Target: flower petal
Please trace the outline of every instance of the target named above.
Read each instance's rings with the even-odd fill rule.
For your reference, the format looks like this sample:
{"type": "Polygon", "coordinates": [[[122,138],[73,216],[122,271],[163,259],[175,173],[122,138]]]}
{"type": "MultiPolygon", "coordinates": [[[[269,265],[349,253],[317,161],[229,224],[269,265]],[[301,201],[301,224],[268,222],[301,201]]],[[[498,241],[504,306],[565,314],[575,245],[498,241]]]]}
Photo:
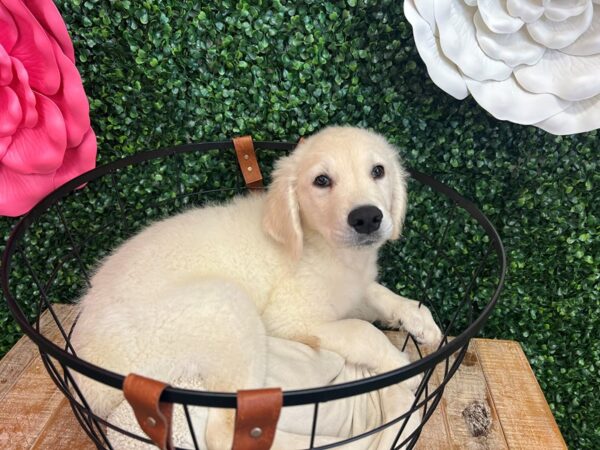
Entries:
{"type": "Polygon", "coordinates": [[[16,172],[24,174],[30,174],[34,173],[43,174],[53,172],[61,165],[66,147],[66,132],[63,117],[58,107],[49,99],[41,94],[35,93],[39,120],[34,128],[21,128],[13,135],[13,139],[1,163],[16,172]]]}
{"type": "Polygon", "coordinates": [[[78,147],[66,149],[64,160],[62,164],[55,174],[54,179],[54,189],[58,187],[81,174],[94,168],[96,164],[97,146],[96,136],[90,127],[82,141],[78,147]]]}
{"type": "Polygon", "coordinates": [[[63,54],[61,49],[56,42],[53,42],[53,48],[62,78],[61,85],[57,93],[49,98],[60,108],[64,120],[67,133],[67,148],[79,145],[90,126],[89,105],[82,83],[79,73],[74,64],[68,57],[63,54]]]}
{"type": "Polygon", "coordinates": [[[435,36],[438,36],[437,24],[436,24],[434,12],[434,0],[413,0],[412,4],[412,8],[417,10],[418,14],[427,22],[435,36]]]}
{"type": "Polygon", "coordinates": [[[517,17],[511,16],[508,12],[506,4],[506,0],[478,0],[477,4],[479,13],[481,14],[481,17],[491,31],[495,33],[513,33],[521,29],[524,24],[523,20],[517,17]]]}
{"type": "Polygon", "coordinates": [[[569,107],[570,103],[560,99],[552,94],[534,94],[524,90],[511,76],[506,80],[499,82],[488,81],[484,82],[466,79],[467,86],[471,94],[479,104],[495,117],[499,119],[527,125],[542,121],[560,112],[569,107]]]}
{"type": "Polygon", "coordinates": [[[514,33],[508,34],[498,34],[491,31],[486,24],[478,12],[474,15],[474,22],[477,32],[477,40],[480,46],[489,57],[502,61],[513,68],[522,64],[530,65],[535,64],[540,60],[546,50],[545,47],[541,46],[532,40],[526,30],[523,28],[514,33]]]}
{"type": "Polygon", "coordinates": [[[19,60],[13,58],[11,59],[13,66],[14,74],[11,86],[18,96],[23,114],[23,119],[20,127],[30,128],[34,127],[38,120],[38,113],[36,109],[36,99],[34,93],[29,85],[29,81],[27,71],[19,60]]]}
{"type": "Polygon", "coordinates": [[[590,3],[589,6],[581,15],[571,17],[561,22],[556,22],[544,17],[533,23],[527,24],[527,29],[534,40],[543,45],[552,49],[559,49],[568,46],[577,40],[589,27],[591,23],[593,14],[593,8],[590,3]]]}
{"type": "Polygon", "coordinates": [[[10,136],[14,134],[21,122],[23,114],[18,97],[14,90],[7,86],[3,87],[0,87],[0,137],[10,136]]]}
{"type": "Polygon", "coordinates": [[[40,200],[53,190],[53,174],[43,175],[24,175],[13,171],[0,163],[0,215],[15,217],[26,213],[40,200]]]}
{"type": "Polygon", "coordinates": [[[572,44],[560,50],[561,51],[568,54],[578,56],[586,56],[593,55],[600,52],[600,6],[594,6],[594,9],[592,21],[586,32],[582,35],[572,44]]]}
{"type": "Polygon", "coordinates": [[[31,13],[20,0],[2,0],[7,9],[11,12],[18,28],[19,38],[13,47],[9,52],[11,56],[21,61],[27,70],[31,87],[35,90],[48,95],[56,93],[60,84],[60,75],[49,38],[44,30],[31,13]]]}
{"type": "Polygon", "coordinates": [[[569,108],[541,122],[534,124],[537,126],[553,134],[560,135],[575,134],[589,131],[600,128],[600,95],[590,99],[574,103],[569,108]]]}
{"type": "Polygon", "coordinates": [[[12,141],[12,137],[11,136],[7,136],[5,137],[0,137],[0,162],[1,162],[8,148],[8,147],[12,141]]]}
{"type": "Polygon", "coordinates": [[[12,71],[13,73],[12,65],[10,57],[2,45],[0,45],[0,86],[5,86],[9,84],[12,80],[12,71]]]}
{"type": "Polygon", "coordinates": [[[51,36],[57,41],[63,52],[73,63],[75,63],[74,50],[72,42],[70,38],[64,21],[60,13],[52,0],[24,0],[25,4],[37,19],[47,32],[51,36]]]}
{"type": "Polygon", "coordinates": [[[439,46],[439,42],[435,37],[432,30],[425,19],[418,14],[413,2],[415,0],[405,0],[404,5],[404,11],[406,18],[412,25],[414,37],[418,52],[425,63],[430,77],[436,85],[457,99],[464,99],[468,94],[466,85],[462,76],[455,65],[444,56],[439,46]]]}
{"type": "Polygon", "coordinates": [[[519,18],[526,23],[531,23],[539,19],[543,15],[544,11],[543,0],[507,0],[507,10],[511,16],[519,18]]]}
{"type": "Polygon", "coordinates": [[[7,53],[10,53],[13,47],[18,39],[18,29],[14,20],[7,8],[0,2],[0,30],[2,30],[2,33],[0,33],[0,47],[4,47],[7,53]]]}
{"type": "Polygon", "coordinates": [[[488,57],[477,44],[475,27],[473,23],[473,16],[476,10],[466,5],[460,0],[435,0],[435,15],[439,31],[441,47],[445,56],[455,63],[462,72],[469,77],[480,81],[489,80],[504,80],[510,76],[512,69],[504,63],[488,57]]]}
{"type": "Polygon", "coordinates": [[[515,69],[515,76],[520,85],[526,90],[536,93],[550,93],[568,101],[580,101],[600,94],[600,55],[578,57],[565,54],[559,51],[547,51],[538,64],[534,66],[525,66],[515,69]]]}
{"type": "Polygon", "coordinates": [[[579,15],[583,13],[587,7],[591,6],[591,0],[551,0],[553,1],[546,2],[544,6],[545,8],[544,15],[549,19],[553,21],[564,21],[570,17],[579,15]]]}

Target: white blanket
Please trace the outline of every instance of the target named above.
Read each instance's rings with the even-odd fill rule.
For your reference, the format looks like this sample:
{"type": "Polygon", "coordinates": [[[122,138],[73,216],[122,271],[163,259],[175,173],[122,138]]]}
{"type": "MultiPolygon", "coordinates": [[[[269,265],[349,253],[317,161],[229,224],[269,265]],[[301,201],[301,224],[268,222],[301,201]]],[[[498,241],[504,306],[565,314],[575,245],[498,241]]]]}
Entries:
{"type": "MultiPolygon", "coordinates": [[[[345,362],[338,354],[324,350],[318,351],[298,342],[268,337],[269,350],[268,373],[265,387],[276,386],[286,390],[316,387],[361,379],[372,375],[368,370],[345,362]]],[[[320,404],[319,408],[315,446],[324,445],[363,433],[398,417],[410,408],[414,400],[414,394],[402,385],[394,385],[378,391],[320,404]]],[[[277,429],[277,434],[285,449],[308,448],[309,444],[314,405],[306,405],[294,407],[283,407],[277,429]]],[[[340,448],[358,450],[390,450],[404,419],[383,431],[340,448]]],[[[173,418],[173,441],[176,446],[193,449],[193,443],[182,406],[175,404],[173,418]]],[[[134,433],[144,435],[137,423],[128,402],[123,401],[108,418],[109,422],[134,433]]],[[[201,407],[188,407],[200,449],[207,449],[204,438],[208,409],[201,407]]],[[[151,450],[155,447],[127,437],[109,428],[108,435],[114,448],[119,449],[151,450]]],[[[178,379],[171,384],[181,388],[203,390],[202,379],[178,379]]],[[[402,442],[420,423],[420,415],[416,411],[411,416],[398,443],[402,442]]]]}

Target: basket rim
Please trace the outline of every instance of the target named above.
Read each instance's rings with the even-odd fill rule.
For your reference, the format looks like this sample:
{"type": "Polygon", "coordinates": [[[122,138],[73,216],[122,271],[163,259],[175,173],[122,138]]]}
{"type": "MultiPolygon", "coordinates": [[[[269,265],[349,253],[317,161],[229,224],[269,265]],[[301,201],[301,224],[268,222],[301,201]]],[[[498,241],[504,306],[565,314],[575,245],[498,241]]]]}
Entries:
{"type": "MultiPolygon", "coordinates": [[[[0,281],[11,314],[25,333],[41,350],[72,369],[101,383],[121,390],[125,376],[92,364],[69,353],[36,331],[29,322],[11,292],[9,278],[11,259],[21,238],[30,225],[53,205],[74,191],[83,184],[123,168],[146,161],[182,153],[195,152],[205,153],[211,150],[229,150],[234,148],[232,140],[186,144],[154,150],[140,152],[97,167],[80,175],[59,187],[40,201],[13,227],[2,256],[0,271],[0,281]]],[[[498,282],[490,299],[478,317],[461,333],[429,355],[395,370],[355,381],[307,389],[283,391],[283,406],[291,406],[320,403],[366,393],[398,383],[431,368],[463,347],[480,331],[496,304],[504,285],[507,267],[506,252],[500,236],[491,222],[474,203],[463,197],[450,187],[419,171],[406,168],[412,178],[444,195],[469,213],[485,231],[499,259],[498,282]]],[[[236,393],[204,391],[177,388],[169,386],[162,392],[161,401],[191,405],[226,408],[235,408],[237,403],[236,393]]],[[[269,141],[253,141],[257,149],[281,151],[292,151],[298,143],[269,141]]]]}

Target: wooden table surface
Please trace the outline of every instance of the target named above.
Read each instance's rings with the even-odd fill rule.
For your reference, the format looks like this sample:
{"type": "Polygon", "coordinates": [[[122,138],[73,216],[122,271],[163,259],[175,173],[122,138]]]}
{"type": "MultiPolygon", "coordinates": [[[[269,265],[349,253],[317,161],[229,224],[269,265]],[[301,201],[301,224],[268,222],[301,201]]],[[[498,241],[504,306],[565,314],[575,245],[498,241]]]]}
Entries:
{"type": "MultiPolygon", "coordinates": [[[[550,450],[567,448],[544,397],[519,343],[512,341],[481,339],[474,339],[460,368],[448,384],[438,407],[424,428],[416,448],[420,450],[495,450],[505,449],[550,450]],[[472,409],[474,405],[487,409],[491,423],[484,429],[475,430],[463,411],[472,409]]],[[[0,449],[21,450],[61,449],[91,450],[95,448],[75,419],[66,399],[49,378],[35,346],[29,339],[23,337],[0,362],[0,449]]],[[[44,335],[59,340],[59,334],[51,316],[45,312],[41,320],[44,335]]],[[[76,308],[66,305],[55,305],[62,324],[71,324],[76,315],[76,308]]],[[[442,376],[441,367],[433,376],[430,385],[438,383],[442,376]]],[[[388,335],[396,343],[402,339],[400,333],[393,332],[388,335]]]]}

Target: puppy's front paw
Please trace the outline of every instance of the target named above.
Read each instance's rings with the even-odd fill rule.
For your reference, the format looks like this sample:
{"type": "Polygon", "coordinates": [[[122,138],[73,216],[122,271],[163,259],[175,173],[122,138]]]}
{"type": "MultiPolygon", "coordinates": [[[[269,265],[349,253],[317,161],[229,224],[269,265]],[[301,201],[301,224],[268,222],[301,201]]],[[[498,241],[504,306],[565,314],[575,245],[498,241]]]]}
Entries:
{"type": "Polygon", "coordinates": [[[435,322],[429,309],[423,305],[419,306],[417,301],[411,300],[406,304],[402,306],[404,310],[402,314],[401,321],[404,328],[420,343],[430,345],[438,345],[442,338],[442,332],[435,322]]]}

